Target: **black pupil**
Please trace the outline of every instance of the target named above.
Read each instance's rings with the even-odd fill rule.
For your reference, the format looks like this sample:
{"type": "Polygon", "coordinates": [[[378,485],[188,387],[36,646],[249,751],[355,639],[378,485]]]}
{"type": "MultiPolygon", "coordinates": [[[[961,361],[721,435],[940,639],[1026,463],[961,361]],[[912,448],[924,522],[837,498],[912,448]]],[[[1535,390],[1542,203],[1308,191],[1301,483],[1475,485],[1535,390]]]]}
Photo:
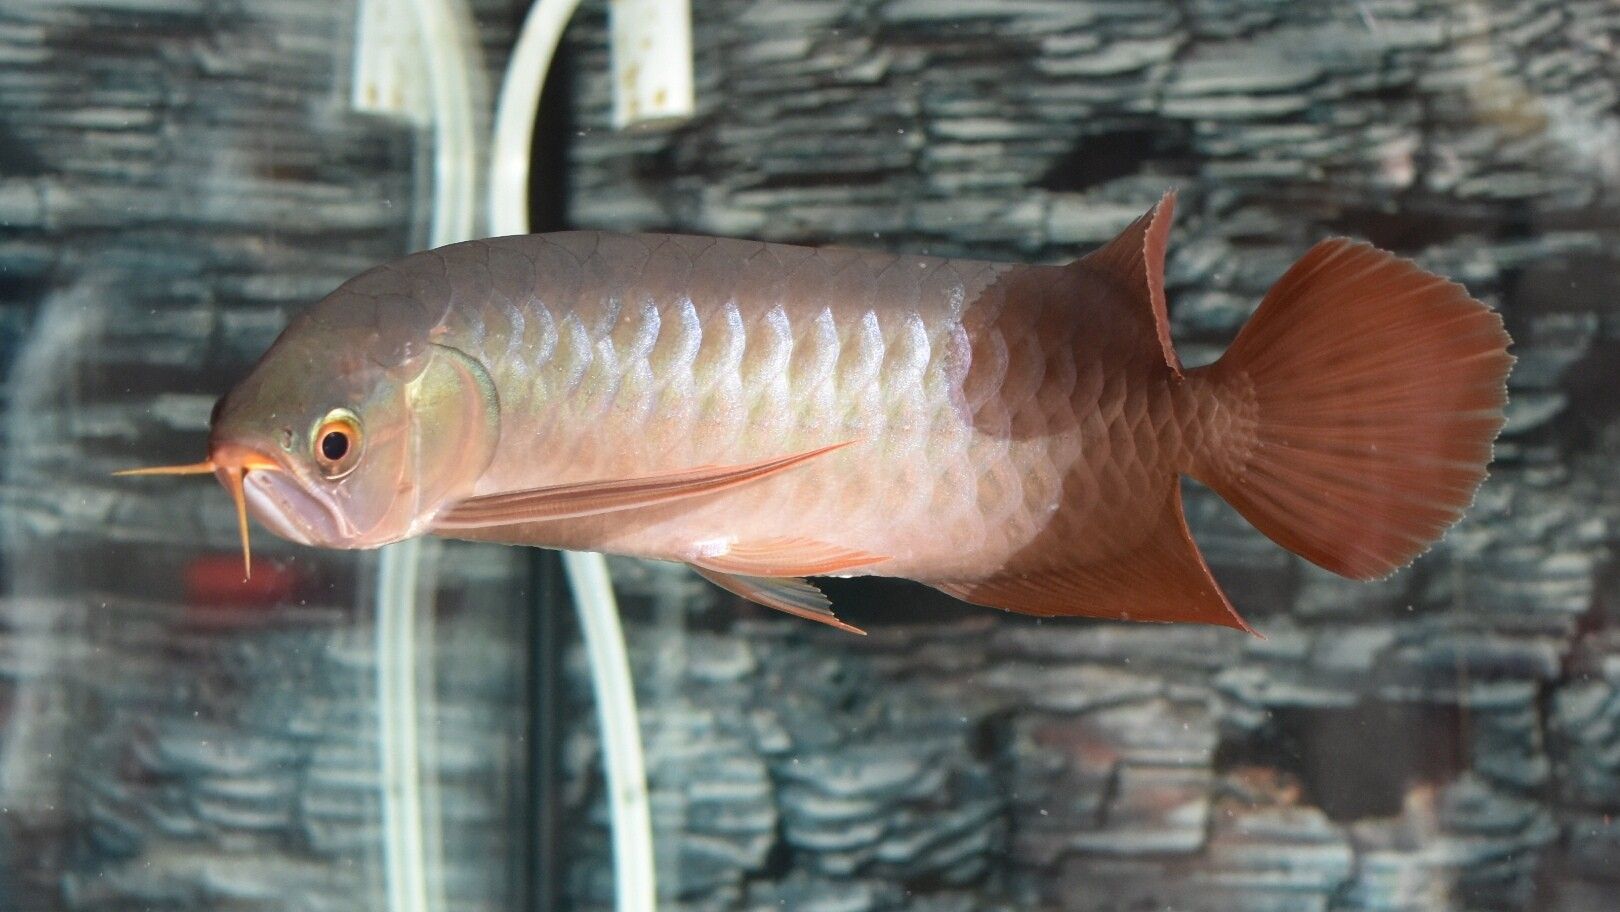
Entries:
{"type": "Polygon", "coordinates": [[[320,444],[322,455],[329,461],[337,461],[342,459],[347,453],[349,449],[348,435],[341,431],[329,431],[322,438],[320,444]]]}

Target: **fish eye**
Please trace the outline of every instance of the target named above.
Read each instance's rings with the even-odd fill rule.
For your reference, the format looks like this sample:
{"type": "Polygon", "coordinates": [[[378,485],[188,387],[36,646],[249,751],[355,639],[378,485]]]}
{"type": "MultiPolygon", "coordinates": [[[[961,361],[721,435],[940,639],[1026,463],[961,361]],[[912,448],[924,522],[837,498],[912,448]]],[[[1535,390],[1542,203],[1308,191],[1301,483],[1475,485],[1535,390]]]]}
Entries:
{"type": "Polygon", "coordinates": [[[317,426],[312,438],[314,459],[324,476],[329,479],[335,480],[346,475],[357,466],[362,442],[362,434],[358,417],[346,409],[333,409],[317,426]]]}

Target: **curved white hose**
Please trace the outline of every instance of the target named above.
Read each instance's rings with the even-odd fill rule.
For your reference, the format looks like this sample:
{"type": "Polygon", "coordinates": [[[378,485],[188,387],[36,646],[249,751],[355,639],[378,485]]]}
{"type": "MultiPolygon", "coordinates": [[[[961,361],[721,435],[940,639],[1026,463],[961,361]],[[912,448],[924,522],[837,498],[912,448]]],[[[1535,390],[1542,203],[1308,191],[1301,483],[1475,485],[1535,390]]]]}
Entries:
{"type": "Polygon", "coordinates": [[[421,740],[418,724],[417,661],[414,631],[421,545],[416,539],[385,548],[381,554],[376,585],[376,662],[384,872],[388,912],[429,912],[426,840],[424,836],[424,805],[421,792],[420,751],[421,740]]]}
{"type": "Polygon", "coordinates": [[[644,754],[629,664],[608,569],[601,553],[564,552],[563,558],[577,606],[593,676],[612,824],[615,870],[615,900],[617,912],[653,912],[656,907],[656,872],[644,754]]]}
{"type": "Polygon", "coordinates": [[[481,76],[483,64],[473,37],[475,30],[465,0],[408,0],[424,47],[434,130],[434,200],[429,242],[430,248],[473,238],[475,231],[477,180],[479,161],[476,122],[479,100],[474,86],[481,76]]]}
{"type": "MultiPolygon", "coordinates": [[[[621,625],[605,561],[600,554],[568,552],[564,557],[591,667],[601,734],[614,849],[617,912],[653,912],[656,904],[655,866],[644,757],[634,691],[621,625]]],[[[580,0],[538,0],[528,15],[504,77],[497,109],[489,191],[490,230],[495,236],[528,232],[529,168],[535,119],[544,81],[566,25],[580,0]]]]}
{"type": "Polygon", "coordinates": [[[537,0],[526,18],[504,75],[497,104],[493,146],[491,150],[488,208],[491,235],[527,234],[529,228],[528,207],[533,130],[544,82],[565,28],[581,0],[537,0]]]}
{"type": "MultiPolygon", "coordinates": [[[[430,903],[429,841],[424,832],[428,824],[421,771],[423,742],[418,731],[422,702],[434,698],[431,684],[418,691],[418,669],[432,670],[431,637],[418,646],[415,631],[423,544],[416,538],[382,550],[376,584],[377,676],[385,872],[389,912],[425,912],[444,903],[430,903]]],[[[483,67],[472,38],[471,14],[462,0],[407,0],[425,57],[434,135],[434,174],[429,246],[434,247],[470,238],[474,235],[478,168],[475,83],[483,67]]]]}

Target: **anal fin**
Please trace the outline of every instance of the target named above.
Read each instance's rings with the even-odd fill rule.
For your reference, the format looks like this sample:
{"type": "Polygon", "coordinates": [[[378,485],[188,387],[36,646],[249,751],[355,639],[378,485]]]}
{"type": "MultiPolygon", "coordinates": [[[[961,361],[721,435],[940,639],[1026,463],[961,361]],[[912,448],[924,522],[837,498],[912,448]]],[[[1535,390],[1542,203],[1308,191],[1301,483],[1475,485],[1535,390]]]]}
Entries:
{"type": "Polygon", "coordinates": [[[1211,624],[1255,632],[1236,612],[1209,571],[1185,523],[1178,483],[1172,481],[1156,522],[1140,544],[1107,560],[1084,563],[1054,563],[1015,570],[982,579],[930,583],[951,596],[976,604],[1037,616],[1080,616],[1133,621],[1211,624]]]}
{"type": "Polygon", "coordinates": [[[864,631],[838,619],[831,608],[831,603],[819,589],[803,579],[751,577],[724,573],[694,565],[693,569],[700,575],[721,588],[752,602],[802,618],[822,623],[840,630],[864,636],[864,631]]]}

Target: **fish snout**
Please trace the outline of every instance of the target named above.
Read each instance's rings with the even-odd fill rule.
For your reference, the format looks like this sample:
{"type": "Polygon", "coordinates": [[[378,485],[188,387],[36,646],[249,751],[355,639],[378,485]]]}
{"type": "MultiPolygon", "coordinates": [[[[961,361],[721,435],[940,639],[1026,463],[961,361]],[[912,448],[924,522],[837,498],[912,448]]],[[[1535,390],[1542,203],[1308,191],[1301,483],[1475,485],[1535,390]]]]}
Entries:
{"type": "Polygon", "coordinates": [[[265,454],[263,449],[240,443],[225,441],[211,443],[209,449],[210,460],[218,473],[231,473],[244,474],[251,471],[283,471],[282,465],[275,459],[265,454]]]}

